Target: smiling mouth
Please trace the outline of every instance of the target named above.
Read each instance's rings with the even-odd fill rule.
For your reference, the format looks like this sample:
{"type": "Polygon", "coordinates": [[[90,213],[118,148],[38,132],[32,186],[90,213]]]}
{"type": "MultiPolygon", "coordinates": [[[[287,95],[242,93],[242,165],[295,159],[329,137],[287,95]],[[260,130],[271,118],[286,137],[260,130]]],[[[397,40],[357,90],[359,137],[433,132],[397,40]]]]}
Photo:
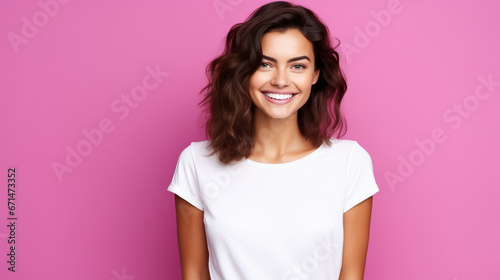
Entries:
{"type": "Polygon", "coordinates": [[[291,98],[296,94],[281,94],[275,93],[263,92],[263,94],[272,99],[279,100],[286,100],[291,98]]]}

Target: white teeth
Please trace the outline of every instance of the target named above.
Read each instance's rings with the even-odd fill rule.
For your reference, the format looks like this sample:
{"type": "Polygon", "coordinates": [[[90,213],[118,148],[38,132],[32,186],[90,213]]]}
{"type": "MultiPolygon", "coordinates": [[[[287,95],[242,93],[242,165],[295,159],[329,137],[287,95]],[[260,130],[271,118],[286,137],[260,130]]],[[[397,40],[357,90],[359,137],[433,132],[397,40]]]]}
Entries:
{"type": "Polygon", "coordinates": [[[294,95],[290,94],[283,94],[267,93],[263,93],[267,96],[271,98],[281,100],[289,99],[294,95]]]}

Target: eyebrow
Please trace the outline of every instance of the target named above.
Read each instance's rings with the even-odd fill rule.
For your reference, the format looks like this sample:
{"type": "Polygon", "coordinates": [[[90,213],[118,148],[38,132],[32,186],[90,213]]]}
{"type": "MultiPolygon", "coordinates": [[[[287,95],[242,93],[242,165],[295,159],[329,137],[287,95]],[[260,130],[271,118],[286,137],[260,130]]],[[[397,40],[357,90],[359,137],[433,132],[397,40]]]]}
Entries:
{"type": "MultiPolygon", "coordinates": [[[[301,57],[297,57],[289,59],[287,62],[288,63],[304,59],[308,59],[306,60],[311,61],[307,56],[299,56],[301,57]]],[[[271,61],[276,62],[278,61],[275,58],[269,57],[265,55],[263,55],[263,59],[264,58],[271,61]]]]}

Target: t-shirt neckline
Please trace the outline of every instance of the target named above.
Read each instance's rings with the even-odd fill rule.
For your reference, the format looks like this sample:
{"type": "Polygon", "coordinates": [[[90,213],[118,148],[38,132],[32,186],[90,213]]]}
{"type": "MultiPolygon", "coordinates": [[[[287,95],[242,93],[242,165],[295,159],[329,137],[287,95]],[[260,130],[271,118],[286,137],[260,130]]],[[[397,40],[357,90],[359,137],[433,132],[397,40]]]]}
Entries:
{"type": "Polygon", "coordinates": [[[299,164],[312,158],[322,150],[326,144],[323,142],[321,145],[312,152],[306,155],[301,158],[288,162],[282,163],[267,163],[257,162],[252,160],[245,157],[243,159],[243,163],[253,166],[257,167],[270,169],[283,168],[293,166],[299,164]]]}

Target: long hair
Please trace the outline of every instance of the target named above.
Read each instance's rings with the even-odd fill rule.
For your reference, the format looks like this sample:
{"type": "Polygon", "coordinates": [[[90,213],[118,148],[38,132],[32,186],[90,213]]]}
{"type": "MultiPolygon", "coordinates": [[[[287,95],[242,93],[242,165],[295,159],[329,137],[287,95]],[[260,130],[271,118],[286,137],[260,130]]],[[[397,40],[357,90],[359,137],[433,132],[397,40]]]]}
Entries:
{"type": "Polygon", "coordinates": [[[289,29],[298,29],[312,43],[315,57],[315,70],[320,70],[319,79],[312,87],[309,99],[298,111],[298,126],[303,136],[317,147],[322,143],[330,144],[330,139],[336,131],[339,137],[343,136],[347,127],[340,107],[342,99],[347,89],[347,85],[339,64],[339,56],[335,47],[331,46],[328,29],[317,16],[314,12],[306,8],[283,1],[267,3],[256,10],[242,23],[235,24],[228,33],[223,53],[208,64],[205,70],[209,82],[199,93],[205,92],[205,98],[197,105],[202,105],[209,116],[206,121],[205,134],[210,139],[209,147],[212,151],[210,155],[217,153],[220,162],[226,164],[249,156],[255,141],[255,133],[253,123],[253,109],[254,105],[251,100],[249,90],[249,81],[251,76],[258,68],[262,61],[261,41],[264,34],[270,31],[285,31],[289,29]]]}

